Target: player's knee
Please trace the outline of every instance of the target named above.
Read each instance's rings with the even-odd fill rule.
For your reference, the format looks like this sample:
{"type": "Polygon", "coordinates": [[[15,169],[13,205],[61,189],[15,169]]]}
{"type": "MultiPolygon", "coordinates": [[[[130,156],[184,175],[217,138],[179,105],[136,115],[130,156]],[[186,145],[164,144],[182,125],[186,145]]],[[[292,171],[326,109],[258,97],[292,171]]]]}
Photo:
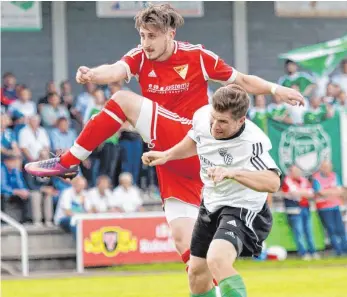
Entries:
{"type": "MultiPolygon", "coordinates": [[[[216,254],[218,253],[209,253],[207,257],[207,263],[208,267],[212,274],[213,275],[215,275],[225,264],[226,259],[224,258],[222,253],[216,254]]],[[[231,266],[231,263],[230,264],[231,266]]]]}
{"type": "Polygon", "coordinates": [[[111,96],[111,99],[115,101],[118,105],[122,106],[126,104],[131,100],[128,99],[129,97],[128,91],[120,90],[119,90],[111,96]]]}
{"type": "Polygon", "coordinates": [[[190,266],[189,264],[188,274],[189,282],[193,285],[203,276],[206,271],[205,271],[207,267],[206,266],[198,265],[191,264],[190,266]]]}

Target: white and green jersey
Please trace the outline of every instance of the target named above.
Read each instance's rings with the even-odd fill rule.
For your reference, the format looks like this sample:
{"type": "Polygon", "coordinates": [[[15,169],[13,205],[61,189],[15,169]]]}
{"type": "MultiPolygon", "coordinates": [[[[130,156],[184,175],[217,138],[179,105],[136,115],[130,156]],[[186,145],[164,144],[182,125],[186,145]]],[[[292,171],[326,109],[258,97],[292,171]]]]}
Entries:
{"type": "Polygon", "coordinates": [[[266,108],[252,107],[251,107],[248,112],[248,116],[253,123],[254,123],[266,133],[267,133],[267,112],[266,108]]]}
{"type": "Polygon", "coordinates": [[[284,118],[288,115],[288,111],[286,105],[283,103],[278,104],[274,103],[270,103],[267,108],[267,117],[277,121],[283,121],[284,118]]]}
{"type": "Polygon", "coordinates": [[[216,140],[212,135],[210,129],[210,118],[212,109],[212,105],[206,105],[195,112],[193,119],[193,126],[188,135],[196,142],[198,155],[200,160],[200,175],[204,185],[202,193],[204,204],[209,211],[213,212],[224,206],[228,206],[248,209],[255,212],[259,212],[262,208],[267,198],[268,193],[258,192],[244,186],[232,179],[226,179],[221,182],[216,184],[208,178],[207,169],[211,167],[225,167],[237,170],[242,170],[257,171],[261,170],[274,169],[280,174],[280,171],[274,161],[269,154],[269,151],[272,147],[269,139],[262,130],[248,119],[237,134],[228,139],[220,140],[216,140]]]}
{"type": "Polygon", "coordinates": [[[305,91],[308,86],[315,83],[315,80],[313,76],[305,72],[297,72],[291,75],[285,75],[279,78],[278,84],[287,87],[293,87],[291,86],[296,85],[298,86],[301,93],[305,91]]]}
{"type": "Polygon", "coordinates": [[[319,107],[314,109],[310,106],[304,115],[304,124],[316,124],[321,122],[326,119],[327,112],[327,108],[325,104],[321,104],[319,107]]]}

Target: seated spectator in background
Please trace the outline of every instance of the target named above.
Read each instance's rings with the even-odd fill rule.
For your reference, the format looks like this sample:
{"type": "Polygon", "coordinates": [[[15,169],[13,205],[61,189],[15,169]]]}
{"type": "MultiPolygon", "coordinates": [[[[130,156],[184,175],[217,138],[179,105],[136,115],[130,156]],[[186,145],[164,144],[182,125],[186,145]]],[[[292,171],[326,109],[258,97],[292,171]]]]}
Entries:
{"type": "Polygon", "coordinates": [[[72,123],[72,127],[77,130],[80,131],[82,128],[82,124],[83,120],[80,113],[79,113],[75,107],[75,98],[72,92],[72,88],[70,83],[67,79],[60,84],[61,98],[62,105],[66,107],[69,112],[72,123]]]}
{"type": "Polygon", "coordinates": [[[45,104],[49,104],[48,99],[49,95],[52,93],[57,93],[57,90],[54,81],[49,81],[46,85],[46,91],[45,95],[38,100],[38,109],[40,113],[42,109],[42,108],[45,104]]]}
{"type": "MultiPolygon", "coordinates": [[[[42,219],[44,216],[46,226],[53,226],[52,222],[53,218],[53,198],[57,193],[57,192],[52,185],[51,179],[36,177],[26,174],[25,173],[25,177],[28,187],[31,191],[31,202],[32,216],[33,222],[35,226],[42,226],[42,219]]],[[[39,160],[47,160],[50,156],[48,150],[42,150],[39,156],[39,160]]]]}
{"type": "MultiPolygon", "coordinates": [[[[304,121],[304,114],[306,110],[307,110],[309,105],[309,101],[305,98],[304,100],[305,102],[303,106],[293,106],[289,104],[285,103],[286,108],[288,111],[288,115],[291,120],[291,123],[297,125],[302,125],[304,121]]],[[[299,87],[296,85],[292,85],[291,89],[292,88],[298,91],[299,91],[299,87]]]]}
{"type": "Polygon", "coordinates": [[[14,101],[9,107],[9,111],[11,115],[14,115],[15,111],[21,114],[26,118],[27,118],[36,114],[37,114],[37,110],[36,105],[32,100],[32,94],[29,88],[27,87],[22,87],[19,92],[19,95],[18,100],[14,101]]]}
{"type": "Polygon", "coordinates": [[[72,146],[74,142],[77,137],[77,135],[75,131],[69,127],[69,121],[64,117],[62,117],[57,120],[57,128],[53,128],[50,132],[50,137],[52,145],[52,150],[56,153],[67,150],[68,149],[72,146]]]}
{"type": "Polygon", "coordinates": [[[346,93],[347,93],[347,59],[346,59],[341,62],[341,73],[340,73],[336,75],[332,78],[332,82],[337,85],[339,85],[342,90],[346,93]]]}
{"type": "Polygon", "coordinates": [[[263,95],[258,95],[254,96],[254,107],[249,108],[248,115],[249,119],[253,122],[259,127],[266,133],[267,133],[267,118],[266,101],[266,97],[263,95]]]}
{"type": "Polygon", "coordinates": [[[84,119],[86,111],[87,108],[89,104],[93,104],[94,100],[93,92],[95,91],[96,87],[96,85],[90,82],[87,82],[84,86],[85,91],[78,95],[77,98],[76,103],[76,107],[77,111],[81,114],[82,119],[84,119]]]}
{"type": "Polygon", "coordinates": [[[84,205],[86,196],[86,191],[85,191],[87,184],[85,178],[81,176],[78,176],[72,180],[72,187],[67,189],[63,191],[58,203],[54,218],[54,223],[64,229],[65,231],[73,233],[75,239],[76,237],[76,226],[71,226],[71,219],[73,215],[80,213],[84,213],[85,211],[84,205]]]}
{"type": "Polygon", "coordinates": [[[8,202],[12,203],[16,203],[20,205],[21,209],[21,218],[20,222],[23,223],[27,222],[31,220],[29,211],[29,207],[30,193],[24,181],[22,173],[19,168],[20,168],[20,159],[15,155],[10,156],[6,156],[3,163],[1,165],[1,197],[2,211],[6,211],[6,205],[8,202]]]}
{"type": "Polygon", "coordinates": [[[309,102],[309,106],[307,110],[304,114],[304,124],[316,124],[322,122],[322,121],[332,117],[334,113],[333,109],[330,105],[326,104],[323,104],[321,98],[315,95],[313,95],[310,100],[309,102]]]}
{"type": "Polygon", "coordinates": [[[125,90],[129,90],[129,88],[125,87],[124,86],[124,81],[120,81],[122,82],[115,82],[108,84],[106,89],[104,91],[106,99],[107,98],[111,98],[112,95],[118,91],[122,89],[125,90]]]}
{"type": "Polygon", "coordinates": [[[339,85],[335,84],[330,82],[327,86],[327,89],[326,94],[323,98],[323,103],[332,105],[336,104],[339,95],[341,91],[341,89],[339,85]]]}
{"type": "Polygon", "coordinates": [[[40,127],[40,117],[37,115],[33,115],[35,116],[30,117],[26,126],[20,131],[19,136],[19,146],[25,158],[26,162],[32,162],[38,160],[40,152],[43,150],[50,150],[50,142],[48,134],[44,128],[40,127]]]}
{"type": "Polygon", "coordinates": [[[111,185],[110,179],[108,176],[102,175],[98,177],[97,182],[97,186],[87,191],[87,194],[85,204],[85,210],[89,213],[98,213],[107,212],[111,210],[110,202],[112,199],[112,193],[110,189],[111,185]]]}
{"type": "Polygon", "coordinates": [[[132,174],[133,180],[135,184],[139,185],[139,180],[141,165],[141,158],[143,151],[143,142],[142,138],[138,132],[133,128],[129,122],[125,122],[119,131],[121,134],[119,139],[119,143],[121,150],[121,168],[122,172],[128,172],[132,174]]]}
{"type": "Polygon", "coordinates": [[[64,117],[70,122],[70,116],[69,112],[65,106],[60,104],[60,98],[58,94],[56,93],[52,93],[48,94],[48,104],[43,105],[42,110],[41,108],[42,125],[47,128],[51,128],[55,127],[59,118],[64,117]]]}
{"type": "Polygon", "coordinates": [[[10,156],[15,155],[19,157],[21,156],[21,152],[16,141],[14,133],[11,129],[7,128],[11,125],[11,120],[9,116],[6,114],[2,114],[1,117],[1,157],[3,158],[6,156],[10,156]]]}
{"type": "Polygon", "coordinates": [[[16,94],[16,78],[12,73],[8,72],[5,72],[3,76],[3,85],[1,89],[1,104],[7,106],[13,102],[17,99],[16,94]]]}
{"type": "Polygon", "coordinates": [[[343,190],[340,177],[332,170],[332,163],[326,159],[322,163],[319,171],[313,175],[313,186],[316,196],[316,207],[323,225],[327,232],[331,243],[335,251],[336,255],[340,256],[344,253],[347,253],[347,238],[340,208],[342,204],[342,198],[343,190]]]}
{"type": "Polygon", "coordinates": [[[278,84],[288,87],[293,87],[291,86],[296,85],[300,88],[299,89],[303,96],[307,97],[311,94],[315,87],[315,78],[306,72],[300,72],[299,73],[297,64],[293,61],[289,60],[286,60],[285,65],[285,69],[286,75],[283,76],[279,78],[278,84]]]}
{"type": "Polygon", "coordinates": [[[282,185],[282,190],[289,224],[293,231],[294,237],[299,255],[305,260],[310,260],[312,256],[317,259],[319,257],[316,251],[314,242],[309,200],[314,197],[314,193],[310,183],[302,174],[301,170],[296,165],[292,165],[289,170],[289,174],[284,179],[282,185]],[[305,247],[305,246],[305,238],[308,245],[308,254],[305,247]]]}
{"type": "Polygon", "coordinates": [[[283,122],[289,124],[293,123],[292,122],[291,118],[290,120],[289,112],[285,104],[281,102],[279,98],[276,96],[272,96],[272,103],[270,103],[267,107],[267,117],[276,121],[283,122]]]}
{"type": "Polygon", "coordinates": [[[143,202],[141,197],[139,188],[133,184],[133,179],[131,173],[125,172],[119,175],[119,186],[114,189],[111,202],[112,211],[117,211],[129,213],[132,212],[142,211],[144,210],[142,206],[143,202]]]}

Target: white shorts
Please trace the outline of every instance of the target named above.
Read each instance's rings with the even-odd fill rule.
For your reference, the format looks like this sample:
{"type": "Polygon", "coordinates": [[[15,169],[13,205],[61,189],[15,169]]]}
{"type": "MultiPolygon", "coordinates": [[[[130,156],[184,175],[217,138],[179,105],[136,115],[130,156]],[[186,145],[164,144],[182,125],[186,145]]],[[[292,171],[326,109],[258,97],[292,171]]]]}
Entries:
{"type": "Polygon", "coordinates": [[[169,223],[173,220],[179,218],[191,218],[195,220],[197,219],[199,211],[199,207],[184,202],[175,198],[169,198],[164,201],[164,210],[167,222],[169,223]]]}

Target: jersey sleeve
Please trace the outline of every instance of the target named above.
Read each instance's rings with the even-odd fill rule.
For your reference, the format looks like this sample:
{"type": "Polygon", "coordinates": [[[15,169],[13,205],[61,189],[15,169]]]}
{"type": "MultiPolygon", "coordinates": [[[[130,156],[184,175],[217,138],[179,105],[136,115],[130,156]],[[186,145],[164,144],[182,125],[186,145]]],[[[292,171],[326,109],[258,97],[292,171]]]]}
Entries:
{"type": "Polygon", "coordinates": [[[222,84],[229,84],[234,82],[236,78],[237,72],[233,67],[229,65],[217,55],[211,51],[202,48],[200,52],[200,61],[201,67],[204,77],[206,81],[210,80],[218,82],[222,84]]]}
{"type": "Polygon", "coordinates": [[[143,52],[141,47],[140,46],[131,50],[121,58],[122,59],[116,63],[118,63],[124,65],[126,69],[127,73],[127,77],[126,82],[128,83],[131,79],[134,76],[138,75],[140,71],[141,67],[141,65],[143,62],[143,52]]]}
{"type": "Polygon", "coordinates": [[[247,163],[246,169],[253,171],[271,170],[275,172],[280,176],[283,174],[269,153],[269,150],[272,148],[270,140],[266,139],[263,140],[259,142],[250,143],[252,153],[251,153],[248,164],[247,163]]]}

